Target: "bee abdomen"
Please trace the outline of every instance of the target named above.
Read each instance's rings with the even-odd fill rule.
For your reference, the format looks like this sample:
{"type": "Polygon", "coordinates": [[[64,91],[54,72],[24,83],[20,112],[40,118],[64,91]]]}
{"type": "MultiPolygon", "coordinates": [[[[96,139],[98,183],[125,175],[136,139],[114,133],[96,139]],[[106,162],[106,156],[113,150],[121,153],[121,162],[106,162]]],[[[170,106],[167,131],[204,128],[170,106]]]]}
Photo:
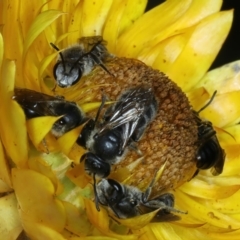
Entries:
{"type": "Polygon", "coordinates": [[[157,113],[157,109],[158,105],[156,99],[154,98],[152,102],[148,107],[141,117],[140,118],[137,125],[136,129],[132,136],[132,140],[137,142],[137,140],[138,142],[144,133],[146,129],[148,124],[154,119],[157,113]]]}

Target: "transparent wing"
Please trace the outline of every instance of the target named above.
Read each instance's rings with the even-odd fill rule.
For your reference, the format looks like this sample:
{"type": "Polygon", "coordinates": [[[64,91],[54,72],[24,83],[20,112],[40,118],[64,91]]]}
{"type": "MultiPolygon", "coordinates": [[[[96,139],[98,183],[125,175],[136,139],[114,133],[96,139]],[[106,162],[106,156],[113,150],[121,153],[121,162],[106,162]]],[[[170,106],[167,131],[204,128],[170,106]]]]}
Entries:
{"type": "Polygon", "coordinates": [[[131,89],[124,93],[116,103],[106,112],[105,117],[106,121],[105,122],[99,131],[99,135],[107,130],[112,129],[119,127],[122,127],[123,131],[123,144],[122,148],[125,147],[130,137],[131,137],[135,130],[139,120],[146,110],[150,105],[154,95],[150,87],[142,86],[138,86],[131,89]]]}

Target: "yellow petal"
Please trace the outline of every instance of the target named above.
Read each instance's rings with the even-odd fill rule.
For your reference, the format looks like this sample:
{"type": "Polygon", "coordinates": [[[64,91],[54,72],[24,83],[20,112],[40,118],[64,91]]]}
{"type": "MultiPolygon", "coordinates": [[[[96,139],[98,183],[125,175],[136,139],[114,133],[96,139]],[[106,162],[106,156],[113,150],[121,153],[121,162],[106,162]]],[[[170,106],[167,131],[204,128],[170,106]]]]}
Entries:
{"type": "Polygon", "coordinates": [[[3,61],[4,48],[4,44],[2,35],[0,32],[0,69],[1,69],[3,61]]]}
{"type": "Polygon", "coordinates": [[[179,199],[178,204],[180,209],[185,209],[187,210],[189,215],[195,218],[200,220],[204,223],[208,223],[214,226],[227,229],[230,225],[232,229],[236,229],[240,228],[240,222],[234,219],[227,215],[221,213],[211,208],[206,207],[206,206],[201,204],[197,201],[190,197],[186,194],[182,193],[180,190],[176,190],[174,195],[176,199],[179,199]]]}
{"type": "MultiPolygon", "coordinates": [[[[146,57],[151,50],[153,46],[157,46],[159,42],[161,44],[162,40],[166,39],[167,42],[170,36],[170,40],[172,35],[175,35],[185,31],[184,29],[186,29],[196,24],[203,19],[209,15],[210,15],[220,10],[222,4],[222,0],[204,0],[200,1],[196,0],[192,0],[191,4],[185,13],[176,21],[165,29],[161,29],[157,32],[157,36],[151,39],[147,47],[143,49],[140,53],[138,57],[140,59],[146,59],[146,64],[150,64],[147,59],[146,58],[146,57]]],[[[172,46],[172,49],[169,53],[169,48],[167,51],[163,56],[165,55],[177,55],[175,54],[179,50],[174,48],[177,46],[172,46]],[[176,52],[172,54],[171,53],[171,51],[176,52]]],[[[156,58],[157,54],[162,60],[161,56],[161,52],[158,54],[157,50],[154,55],[156,58]]],[[[164,58],[167,62],[167,56],[164,58]]],[[[165,72],[162,68],[158,68],[160,69],[164,72],[165,72]]],[[[157,62],[157,59],[155,59],[155,62],[157,62]]],[[[152,60],[154,61],[154,56],[152,60]]]]}
{"type": "Polygon", "coordinates": [[[216,210],[220,210],[223,213],[230,214],[235,213],[239,213],[239,207],[240,191],[237,191],[236,193],[226,198],[222,199],[218,199],[208,200],[200,199],[199,201],[204,204],[208,207],[212,208],[216,210]]]}
{"type": "Polygon", "coordinates": [[[237,231],[233,231],[229,233],[223,233],[225,234],[219,233],[210,232],[209,235],[212,238],[210,239],[219,240],[230,240],[228,239],[235,240],[239,240],[240,232],[240,230],[235,230],[237,231]]]}
{"type": "Polygon", "coordinates": [[[11,189],[3,180],[2,181],[0,177],[0,194],[3,193],[8,193],[12,191],[12,187],[11,189]]]}
{"type": "Polygon", "coordinates": [[[77,207],[68,202],[63,202],[63,204],[65,208],[67,221],[66,222],[66,229],[70,231],[79,236],[86,236],[90,234],[90,231],[92,227],[85,213],[86,212],[80,212],[77,207]]]}
{"type": "Polygon", "coordinates": [[[209,93],[208,93],[204,87],[199,87],[201,88],[195,88],[191,90],[191,91],[186,94],[192,106],[195,111],[199,111],[209,100],[211,97],[209,93]]]}
{"type": "Polygon", "coordinates": [[[99,108],[101,104],[101,102],[93,102],[89,103],[86,103],[81,105],[82,110],[85,112],[90,112],[91,111],[99,108]]]}
{"type": "MultiPolygon", "coordinates": [[[[71,14],[74,10],[79,2],[79,0],[64,0],[66,1],[59,2],[59,7],[55,8],[58,9],[60,9],[67,14],[62,15],[58,20],[56,23],[56,24],[58,24],[59,31],[60,29],[62,34],[63,33],[67,32],[68,27],[70,19],[71,19],[71,14]]],[[[59,35],[60,32],[56,32],[59,33],[55,35],[59,35]]],[[[51,9],[50,7],[49,9],[51,9]]]]}
{"type": "Polygon", "coordinates": [[[60,117],[46,116],[42,116],[44,117],[39,117],[30,119],[27,121],[27,125],[29,136],[34,145],[35,146],[37,147],[42,142],[44,138],[51,130],[53,125],[61,116],[60,117]]]}
{"type": "Polygon", "coordinates": [[[2,32],[5,44],[5,57],[6,59],[17,60],[19,68],[17,69],[20,70],[21,68],[21,57],[23,48],[22,45],[23,40],[22,37],[21,31],[19,25],[18,13],[20,6],[20,2],[16,2],[13,0],[12,0],[5,2],[8,4],[2,5],[7,8],[1,10],[4,12],[5,21],[4,24],[3,32],[2,32]]]}
{"type": "Polygon", "coordinates": [[[109,230],[109,218],[105,209],[101,208],[101,210],[99,213],[97,210],[94,202],[90,200],[86,199],[85,202],[86,210],[88,218],[94,226],[98,229],[103,233],[108,236],[112,237],[116,237],[118,239],[124,240],[124,239],[128,240],[132,240],[137,239],[137,236],[135,235],[120,235],[113,232],[109,230]]]}
{"type": "MultiPolygon", "coordinates": [[[[23,215],[22,217],[29,220],[33,224],[43,224],[48,227],[60,232],[64,227],[66,222],[66,218],[64,208],[61,202],[55,196],[55,190],[53,185],[51,181],[45,176],[32,170],[22,169],[23,170],[13,168],[12,171],[13,184],[18,201],[21,210],[23,215]]],[[[34,232],[36,228],[32,228],[31,231],[34,232]]]]}
{"type": "Polygon", "coordinates": [[[137,58],[144,62],[148,65],[150,65],[154,68],[158,69],[163,72],[167,72],[171,67],[174,62],[183,50],[187,42],[187,36],[183,34],[178,34],[180,35],[173,36],[166,39],[160,42],[143,54],[137,58]]]}
{"type": "Polygon", "coordinates": [[[23,5],[24,4],[20,4],[19,9],[19,21],[21,24],[21,28],[24,39],[25,38],[27,34],[29,28],[39,12],[41,8],[44,3],[44,1],[40,0],[38,1],[31,1],[27,2],[23,5]],[[29,14],[26,14],[27,13],[29,14]]]}
{"type": "Polygon", "coordinates": [[[146,6],[147,2],[146,0],[140,1],[142,0],[114,0],[113,2],[104,27],[103,34],[103,39],[107,41],[108,43],[107,47],[110,52],[114,53],[117,41],[118,36],[128,27],[133,24],[134,21],[142,15],[146,6]]]}
{"type": "Polygon", "coordinates": [[[133,218],[123,219],[119,219],[114,216],[113,217],[116,221],[132,229],[138,229],[143,227],[149,223],[155,216],[159,210],[156,210],[149,213],[137,216],[133,218]]]}
{"type": "MultiPolygon", "coordinates": [[[[86,174],[84,169],[84,165],[83,164],[79,164],[74,167],[74,168],[69,170],[66,174],[67,177],[74,183],[81,188],[82,188],[86,187],[87,183],[88,185],[91,180],[91,177],[86,174]]],[[[78,164],[80,160],[81,159],[78,159],[78,164]]]]}
{"type": "Polygon", "coordinates": [[[162,238],[157,237],[153,232],[149,223],[148,225],[141,229],[135,230],[133,230],[133,233],[135,233],[139,235],[139,240],[147,240],[149,239],[154,240],[158,240],[162,238]]]}
{"type": "MultiPolygon", "coordinates": [[[[231,188],[232,186],[235,187],[236,185],[240,185],[240,176],[232,175],[234,176],[221,176],[223,175],[216,177],[210,176],[206,176],[201,173],[203,172],[200,172],[198,176],[200,179],[206,181],[204,182],[209,182],[218,186],[227,186],[231,188]]],[[[227,162],[226,166],[228,164],[227,162]]]]}
{"type": "Polygon", "coordinates": [[[55,230],[50,227],[40,223],[32,222],[32,221],[23,215],[25,214],[21,211],[23,213],[21,214],[23,227],[27,234],[31,239],[38,240],[56,240],[54,239],[61,240],[66,240],[59,232],[55,230]]]}
{"type": "Polygon", "coordinates": [[[55,190],[57,195],[61,193],[62,190],[62,186],[58,180],[52,169],[50,165],[45,162],[41,157],[42,156],[30,156],[28,162],[29,169],[33,170],[39,173],[44,175],[44,176],[48,177],[49,181],[50,179],[53,185],[55,190]]]}
{"type": "Polygon", "coordinates": [[[91,222],[95,227],[107,232],[109,229],[109,219],[107,213],[105,209],[101,209],[101,210],[99,213],[97,210],[94,202],[88,199],[85,200],[86,212],[87,214],[89,219],[91,222]]]}
{"type": "MultiPolygon", "coordinates": [[[[172,24],[180,19],[191,5],[191,0],[183,0],[181,1],[173,0],[171,1],[167,1],[158,6],[150,11],[146,13],[134,23],[134,25],[122,34],[119,39],[118,42],[119,47],[116,50],[118,56],[137,57],[138,53],[144,48],[149,46],[149,42],[151,42],[157,35],[161,35],[161,30],[167,29],[172,24]],[[157,20],[157,16],[161,16],[161,21],[157,20]]],[[[166,37],[165,35],[163,39],[166,37]]]]}
{"type": "Polygon", "coordinates": [[[240,186],[236,184],[230,187],[228,186],[219,186],[215,184],[208,183],[204,181],[202,181],[196,178],[195,178],[188,182],[186,183],[179,188],[182,191],[190,195],[197,197],[209,199],[219,199],[228,197],[232,195],[239,190],[240,186]]]}
{"type": "Polygon", "coordinates": [[[1,141],[0,142],[0,179],[8,185],[8,188],[12,187],[12,183],[10,174],[10,170],[5,154],[3,150],[3,147],[1,141]]]}
{"type": "Polygon", "coordinates": [[[191,28],[185,33],[189,36],[189,40],[181,53],[171,67],[166,73],[170,78],[174,81],[185,91],[189,90],[191,88],[195,85],[208,69],[211,65],[216,56],[220,49],[230,29],[232,21],[233,15],[233,11],[228,11],[224,12],[219,12],[208,17],[202,20],[198,25],[191,28]]]}
{"type": "Polygon", "coordinates": [[[71,19],[69,20],[68,31],[72,34],[69,34],[68,39],[68,45],[70,45],[76,43],[79,38],[80,35],[81,37],[81,30],[79,26],[81,25],[82,15],[83,5],[83,1],[79,1],[77,5],[74,10],[74,11],[71,12],[71,19]]]}
{"type": "Polygon", "coordinates": [[[239,103],[240,95],[240,91],[233,91],[235,92],[230,92],[219,95],[217,95],[209,106],[199,114],[201,117],[209,120],[216,126],[221,127],[233,125],[238,123],[240,119],[240,107],[239,103]]]}
{"type": "Polygon", "coordinates": [[[222,176],[231,176],[238,175],[240,171],[240,163],[239,165],[240,157],[240,145],[238,144],[234,144],[236,145],[228,145],[224,146],[224,149],[226,153],[226,163],[224,167],[223,172],[221,175],[222,176]]]}
{"type": "Polygon", "coordinates": [[[88,36],[101,35],[104,24],[105,24],[106,18],[110,9],[112,4],[112,0],[103,0],[101,1],[89,0],[83,2],[83,8],[81,26],[81,35],[84,36],[88,36]]]}
{"type": "Polygon", "coordinates": [[[202,86],[206,88],[209,92],[211,95],[216,89],[219,95],[220,94],[238,90],[240,90],[240,60],[237,61],[233,62],[222,66],[222,67],[209,71],[200,81],[197,85],[198,86],[202,86]]]}
{"type": "Polygon", "coordinates": [[[70,237],[69,240],[117,240],[117,238],[102,236],[91,236],[87,237],[70,237]]]}
{"type": "Polygon", "coordinates": [[[0,84],[0,93],[1,99],[0,112],[5,113],[1,115],[0,121],[1,137],[4,146],[11,159],[17,164],[17,166],[21,167],[25,166],[28,154],[28,149],[26,128],[25,123],[25,116],[20,106],[16,102],[11,99],[13,94],[14,89],[15,71],[15,65],[14,61],[8,61],[6,60],[2,67],[2,72],[0,84]]]}
{"type": "MultiPolygon", "coordinates": [[[[154,224],[150,224],[149,227],[154,235],[155,235],[156,239],[165,239],[163,240],[172,239],[183,240],[190,239],[209,240],[211,239],[208,237],[206,231],[204,235],[204,231],[199,231],[198,229],[188,228],[183,227],[174,225],[175,224],[163,223],[160,224],[156,223],[152,223],[154,224]]],[[[141,240],[144,239],[148,239],[146,238],[141,238],[141,240]]]]}
{"type": "Polygon", "coordinates": [[[80,158],[80,157],[87,151],[78,145],[76,144],[75,143],[71,149],[70,154],[69,152],[68,156],[75,164],[79,164],[80,158]]]}
{"type": "Polygon", "coordinates": [[[60,16],[63,14],[62,12],[55,10],[52,9],[41,13],[36,17],[29,30],[26,37],[24,45],[23,54],[23,59],[25,59],[26,55],[27,52],[30,46],[40,33],[48,26],[60,16]]]}
{"type": "Polygon", "coordinates": [[[17,239],[22,230],[22,226],[18,211],[17,201],[15,195],[13,193],[6,196],[0,198],[0,213],[1,211],[0,218],[0,223],[1,221],[0,227],[0,231],[1,239],[7,240],[10,239],[17,239]]]}
{"type": "Polygon", "coordinates": [[[61,148],[61,151],[66,155],[68,155],[71,149],[75,143],[80,134],[81,131],[83,127],[83,125],[82,125],[78,127],[74,129],[73,129],[62,136],[58,138],[57,142],[58,142],[61,148]]]}
{"type": "Polygon", "coordinates": [[[224,129],[226,131],[225,135],[223,132],[220,136],[220,138],[224,144],[240,144],[240,125],[234,125],[229,127],[228,127],[224,129]]]}

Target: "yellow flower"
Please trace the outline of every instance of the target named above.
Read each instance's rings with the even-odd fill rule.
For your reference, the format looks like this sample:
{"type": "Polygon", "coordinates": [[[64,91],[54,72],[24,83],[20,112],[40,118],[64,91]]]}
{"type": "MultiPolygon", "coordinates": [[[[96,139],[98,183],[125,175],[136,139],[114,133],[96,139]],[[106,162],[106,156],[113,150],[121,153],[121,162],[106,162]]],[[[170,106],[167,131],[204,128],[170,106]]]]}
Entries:
{"type": "MultiPolygon", "coordinates": [[[[239,124],[240,109],[238,103],[239,95],[239,61],[206,73],[208,69],[219,51],[230,29],[233,15],[231,11],[220,12],[221,0],[169,0],[143,15],[146,4],[145,0],[67,0],[61,1],[57,0],[47,1],[36,0],[25,2],[10,0],[3,0],[0,4],[0,23],[1,27],[0,44],[0,98],[0,134],[1,138],[0,153],[0,233],[2,239],[17,239],[23,230],[31,239],[69,239],[73,240],[90,239],[238,239],[240,226],[239,205],[240,184],[239,171],[239,124]],[[176,189],[174,193],[177,207],[188,211],[188,215],[182,215],[181,220],[174,222],[148,223],[152,216],[151,214],[138,217],[134,220],[128,219],[118,224],[110,218],[105,210],[97,211],[92,200],[93,192],[81,164],[70,170],[72,161],[78,163],[83,150],[73,145],[82,127],[74,129],[56,140],[48,133],[57,117],[36,118],[26,122],[23,111],[12,98],[15,87],[24,87],[52,95],[53,78],[52,69],[58,54],[49,43],[53,43],[60,49],[76,43],[81,36],[102,35],[107,42],[109,51],[119,57],[136,58],[163,72],[179,85],[186,93],[194,109],[200,109],[216,89],[218,93],[214,100],[200,115],[213,122],[221,144],[227,155],[224,170],[220,176],[214,177],[207,171],[201,171],[198,176],[176,189]]],[[[67,89],[56,89],[57,94],[65,96],[69,100],[77,101],[86,112],[97,107],[99,103],[86,104],[92,97],[86,89],[82,89],[78,86],[67,89]]]]}

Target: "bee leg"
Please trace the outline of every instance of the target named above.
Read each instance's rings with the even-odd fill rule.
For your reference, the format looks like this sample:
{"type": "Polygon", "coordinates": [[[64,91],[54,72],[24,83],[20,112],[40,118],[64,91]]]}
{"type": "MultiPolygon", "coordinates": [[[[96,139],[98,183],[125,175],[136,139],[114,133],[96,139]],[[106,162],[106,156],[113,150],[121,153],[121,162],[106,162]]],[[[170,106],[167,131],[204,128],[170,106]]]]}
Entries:
{"type": "Polygon", "coordinates": [[[150,195],[152,190],[152,186],[154,185],[156,179],[157,173],[159,171],[155,171],[153,178],[151,182],[146,190],[143,194],[142,197],[142,201],[143,203],[147,203],[148,201],[148,199],[150,195]]]}
{"type": "Polygon", "coordinates": [[[169,193],[166,193],[156,198],[145,203],[144,206],[145,206],[152,209],[159,209],[159,213],[166,214],[168,214],[172,212],[184,214],[187,214],[187,211],[182,211],[174,208],[174,198],[173,194],[169,193]]]}
{"type": "Polygon", "coordinates": [[[54,94],[55,96],[56,87],[57,89],[57,85],[56,82],[54,86],[51,90],[54,94]]]}
{"type": "Polygon", "coordinates": [[[129,146],[128,145],[129,149],[130,149],[136,152],[139,156],[143,156],[143,154],[141,150],[140,150],[135,142],[131,142],[129,146]]]}
{"type": "Polygon", "coordinates": [[[46,153],[49,154],[50,153],[47,145],[47,143],[45,137],[42,141],[42,143],[45,149],[46,149],[46,153]]]}
{"type": "Polygon", "coordinates": [[[94,176],[96,175],[101,178],[105,178],[106,177],[110,174],[111,168],[110,164],[104,161],[96,155],[90,152],[88,152],[81,156],[80,162],[83,162],[81,161],[85,160],[84,164],[85,168],[85,170],[89,175],[94,174],[94,176]]]}
{"type": "Polygon", "coordinates": [[[95,199],[95,204],[97,211],[100,211],[99,202],[99,200],[96,187],[96,178],[94,173],[93,176],[93,184],[95,199]]]}
{"type": "Polygon", "coordinates": [[[97,112],[95,119],[95,124],[97,122],[101,112],[105,104],[106,100],[106,96],[104,95],[102,95],[102,101],[100,106],[97,112]]]}

